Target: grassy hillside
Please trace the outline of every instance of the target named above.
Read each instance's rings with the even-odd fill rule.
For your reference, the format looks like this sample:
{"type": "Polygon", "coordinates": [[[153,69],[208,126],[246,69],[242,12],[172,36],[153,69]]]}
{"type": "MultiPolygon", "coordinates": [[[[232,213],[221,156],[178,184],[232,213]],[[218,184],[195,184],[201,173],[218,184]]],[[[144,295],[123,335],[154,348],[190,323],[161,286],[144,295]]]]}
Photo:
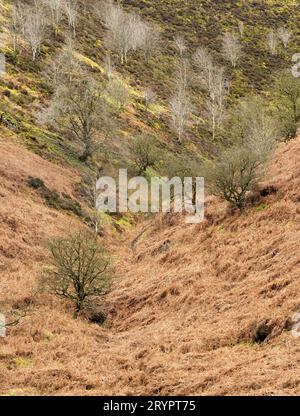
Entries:
{"type": "Polygon", "coordinates": [[[262,185],[254,201],[241,217],[228,213],[225,206],[212,198],[207,201],[206,221],[202,224],[186,226],[180,217],[170,215],[156,218],[147,232],[138,242],[133,253],[128,245],[139,233],[140,227],[125,234],[118,240],[106,236],[106,243],[116,255],[116,265],[119,275],[113,291],[106,300],[104,308],[109,317],[102,327],[82,318],[74,321],[70,305],[47,294],[36,292],[39,276],[48,254],[43,244],[47,236],[60,234],[79,226],[78,221],[48,207],[23,184],[28,173],[43,176],[49,185],[68,192],[74,179],[74,172],[54,167],[37,156],[1,141],[1,154],[5,156],[5,166],[1,170],[1,281],[10,291],[1,293],[2,299],[18,308],[29,306],[28,314],[19,325],[8,330],[8,336],[1,340],[1,364],[0,369],[1,395],[70,395],[127,394],[292,395],[299,394],[297,358],[300,343],[291,334],[291,317],[299,308],[298,250],[299,230],[299,179],[297,168],[300,162],[300,141],[298,139],[280,146],[269,168],[270,180],[262,185]],[[268,189],[274,189],[270,195],[264,196],[268,189]]]}
{"type": "Polygon", "coordinates": [[[181,34],[187,39],[191,52],[199,45],[209,48],[219,62],[226,66],[228,71],[233,72],[221,55],[222,37],[226,31],[238,32],[238,21],[244,22],[245,29],[242,41],[245,53],[237,69],[233,73],[233,95],[238,96],[256,90],[267,90],[270,85],[272,73],[282,68],[291,66],[291,58],[293,54],[298,52],[300,34],[297,24],[299,17],[299,8],[297,2],[293,0],[284,1],[269,0],[253,1],[238,1],[232,0],[225,2],[219,2],[207,0],[183,1],[176,0],[171,2],[160,0],[154,2],[145,0],[137,3],[133,0],[126,0],[122,4],[137,11],[146,17],[158,23],[163,29],[164,38],[169,40],[164,49],[167,54],[174,55],[175,50],[173,40],[177,34],[181,34]],[[268,51],[265,45],[265,37],[269,29],[275,30],[282,26],[290,27],[293,31],[292,42],[286,52],[282,46],[278,51],[278,56],[272,56],[268,51]]]}
{"type": "MultiPolygon", "coordinates": [[[[292,55],[298,52],[297,46],[300,39],[300,33],[296,24],[299,19],[299,9],[295,1],[281,2],[220,2],[200,1],[172,3],[158,0],[154,3],[143,1],[137,4],[133,1],[123,1],[123,7],[129,11],[136,11],[148,21],[156,24],[161,32],[160,46],[148,64],[145,63],[139,53],[133,53],[127,65],[121,66],[117,57],[113,55],[114,63],[118,72],[132,88],[131,103],[117,123],[117,130],[103,145],[104,155],[103,160],[107,160],[107,153],[114,166],[131,164],[128,143],[134,135],[144,132],[154,135],[167,153],[182,153],[192,160],[194,156],[207,155],[207,151],[210,147],[208,132],[193,125],[200,118],[200,126],[205,117],[202,98],[197,87],[192,86],[193,103],[195,115],[189,128],[187,140],[183,147],[178,148],[170,127],[170,118],[168,114],[168,101],[173,89],[174,75],[178,58],[173,36],[181,34],[186,38],[188,48],[186,54],[187,58],[191,58],[197,47],[201,45],[207,47],[214,56],[216,63],[225,67],[227,75],[231,82],[229,104],[233,104],[237,98],[260,92],[270,98],[274,74],[281,69],[292,67],[292,55]],[[243,57],[234,70],[222,56],[222,37],[226,31],[238,32],[238,20],[244,21],[245,29],[241,42],[243,47],[243,57]],[[272,55],[265,45],[265,37],[270,28],[277,29],[282,26],[288,26],[293,31],[291,42],[286,50],[279,44],[277,56],[272,55]],[[158,94],[157,105],[149,112],[143,104],[142,96],[144,87],[150,87],[158,94]]],[[[31,128],[35,112],[50,99],[51,89],[44,73],[62,47],[66,34],[66,28],[55,35],[49,32],[42,48],[40,59],[35,63],[30,62],[28,47],[23,43],[19,52],[16,56],[11,49],[11,42],[8,32],[9,2],[2,2],[4,24],[2,35],[2,51],[7,55],[8,69],[6,77],[1,79],[1,106],[0,110],[4,108],[14,123],[19,124],[25,143],[38,151],[47,153],[47,146],[51,154],[57,153],[71,161],[72,155],[63,152],[64,143],[54,136],[38,130],[35,125],[31,128]]],[[[82,64],[96,77],[102,78],[103,64],[107,51],[104,40],[106,31],[100,20],[93,12],[92,2],[82,7],[78,24],[76,44],[82,64]]]]}

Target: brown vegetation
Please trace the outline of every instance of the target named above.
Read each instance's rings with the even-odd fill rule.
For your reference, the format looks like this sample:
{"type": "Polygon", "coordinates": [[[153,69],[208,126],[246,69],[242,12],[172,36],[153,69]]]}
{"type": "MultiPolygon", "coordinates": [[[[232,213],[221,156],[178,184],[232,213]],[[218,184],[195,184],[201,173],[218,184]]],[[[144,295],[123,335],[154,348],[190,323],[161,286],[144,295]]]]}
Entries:
{"type": "Polygon", "coordinates": [[[129,243],[138,230],[122,237],[122,241],[111,240],[110,249],[120,256],[116,266],[121,275],[106,303],[107,320],[103,327],[80,318],[74,326],[71,306],[45,293],[34,294],[42,266],[48,262],[45,242],[49,236],[63,235],[72,224],[72,229],[79,227],[76,219],[43,204],[25,183],[29,173],[44,180],[47,186],[72,194],[74,172],[56,166],[11,144],[0,142],[4,162],[1,166],[1,280],[8,287],[0,293],[2,300],[16,308],[31,302],[30,314],[23,319],[20,325],[8,329],[8,336],[1,340],[1,359],[0,376],[1,394],[77,394],[84,395],[109,394],[300,394],[297,370],[298,339],[294,338],[288,330],[289,319],[299,306],[299,191],[300,139],[279,146],[269,170],[271,177],[259,190],[242,216],[226,214],[226,207],[210,197],[207,202],[206,222],[196,225],[185,225],[180,217],[167,215],[146,231],[131,254],[129,243]]]}

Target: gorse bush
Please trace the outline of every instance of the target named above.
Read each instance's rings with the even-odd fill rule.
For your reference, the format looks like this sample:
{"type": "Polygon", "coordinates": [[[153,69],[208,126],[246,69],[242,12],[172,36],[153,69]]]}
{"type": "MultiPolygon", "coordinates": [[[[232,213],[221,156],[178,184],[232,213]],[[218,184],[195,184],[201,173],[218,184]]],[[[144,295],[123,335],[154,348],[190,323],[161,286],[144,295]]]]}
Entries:
{"type": "Polygon", "coordinates": [[[74,303],[75,309],[75,317],[77,317],[81,310],[87,306],[89,301],[100,296],[103,296],[108,293],[111,279],[111,275],[108,269],[110,263],[110,259],[107,253],[99,242],[96,236],[89,232],[79,232],[72,235],[56,239],[51,241],[49,246],[51,254],[51,266],[46,273],[46,284],[50,292],[60,297],[65,298],[74,303]]]}

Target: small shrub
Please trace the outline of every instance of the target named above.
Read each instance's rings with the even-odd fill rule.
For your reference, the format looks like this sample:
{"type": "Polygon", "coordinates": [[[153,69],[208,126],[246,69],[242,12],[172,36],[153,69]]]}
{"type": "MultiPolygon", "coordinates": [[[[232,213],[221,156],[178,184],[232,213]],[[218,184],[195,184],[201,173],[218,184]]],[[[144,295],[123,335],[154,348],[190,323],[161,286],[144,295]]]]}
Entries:
{"type": "Polygon", "coordinates": [[[275,83],[275,94],[277,98],[278,117],[281,121],[283,129],[282,133],[286,139],[290,139],[295,137],[299,126],[300,116],[300,82],[299,78],[294,77],[289,71],[283,71],[276,76],[275,83]]]}
{"type": "Polygon", "coordinates": [[[29,177],[27,181],[28,185],[34,189],[39,189],[45,187],[45,185],[42,179],[33,177],[29,177]]]}
{"type": "Polygon", "coordinates": [[[110,80],[108,85],[107,90],[108,97],[112,99],[116,106],[118,111],[121,111],[125,107],[128,102],[130,98],[130,92],[128,88],[122,79],[114,78],[110,80]]]}
{"type": "Polygon", "coordinates": [[[267,338],[271,335],[274,325],[268,321],[262,321],[255,329],[251,341],[254,343],[260,344],[267,340],[267,338]]]}
{"type": "Polygon", "coordinates": [[[216,160],[207,162],[204,166],[204,176],[210,190],[214,195],[218,196],[227,201],[235,207],[243,211],[245,204],[247,192],[254,189],[260,176],[262,166],[264,162],[264,158],[258,153],[248,146],[243,145],[241,146],[234,146],[224,151],[216,160]]]}
{"type": "Polygon", "coordinates": [[[103,312],[99,311],[100,312],[91,312],[88,317],[89,321],[92,323],[96,324],[101,325],[105,322],[106,318],[105,314],[103,312]]]}
{"type": "Polygon", "coordinates": [[[144,135],[146,136],[141,136],[137,138],[131,148],[131,149],[135,163],[138,169],[138,174],[140,175],[145,173],[148,167],[154,167],[158,160],[158,150],[155,144],[154,139],[150,136],[144,135]]]}

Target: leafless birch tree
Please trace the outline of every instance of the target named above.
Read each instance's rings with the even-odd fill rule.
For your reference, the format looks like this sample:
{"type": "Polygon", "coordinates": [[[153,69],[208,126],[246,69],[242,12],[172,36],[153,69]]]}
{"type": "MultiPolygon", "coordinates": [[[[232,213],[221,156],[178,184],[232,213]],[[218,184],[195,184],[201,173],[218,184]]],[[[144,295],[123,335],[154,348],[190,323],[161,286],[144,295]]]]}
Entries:
{"type": "Polygon", "coordinates": [[[108,79],[110,80],[113,74],[114,70],[114,69],[111,56],[109,55],[110,54],[106,55],[103,65],[105,73],[108,79]]]}
{"type": "Polygon", "coordinates": [[[227,84],[223,68],[221,68],[215,65],[208,51],[204,47],[199,47],[196,52],[194,59],[196,66],[197,75],[201,85],[207,93],[206,107],[207,109],[209,126],[212,134],[212,139],[215,140],[220,129],[222,127],[225,116],[225,103],[227,92],[226,86],[227,84]]]}
{"type": "Polygon", "coordinates": [[[214,72],[209,95],[209,99],[207,102],[207,109],[209,117],[211,127],[212,135],[212,139],[215,140],[218,133],[223,124],[225,117],[225,99],[226,93],[224,72],[222,68],[221,69],[217,68],[214,72]]]}
{"type": "Polygon", "coordinates": [[[160,40],[160,36],[159,29],[147,23],[142,23],[141,28],[141,47],[144,53],[144,55],[146,63],[150,63],[149,62],[151,58],[156,52],[159,47],[160,40]]]}
{"type": "Polygon", "coordinates": [[[172,120],[172,127],[176,133],[178,142],[181,144],[185,133],[187,124],[189,120],[191,113],[191,108],[192,108],[190,100],[187,94],[176,92],[171,98],[169,103],[172,120]]]}
{"type": "Polygon", "coordinates": [[[63,0],[44,0],[44,4],[50,9],[51,13],[51,18],[53,27],[56,34],[58,31],[58,29],[62,19],[64,10],[64,5],[63,0]]]}
{"type": "Polygon", "coordinates": [[[64,11],[67,17],[69,26],[70,28],[73,32],[74,36],[76,35],[76,30],[78,14],[78,1],[76,0],[63,0],[63,3],[64,11]]]}
{"type": "Polygon", "coordinates": [[[174,40],[176,46],[178,50],[181,57],[183,56],[185,51],[186,51],[187,47],[186,42],[183,36],[179,35],[177,35],[174,40]]]}
{"type": "Polygon", "coordinates": [[[120,58],[122,64],[127,61],[127,56],[129,51],[134,48],[133,41],[133,37],[131,23],[132,25],[133,21],[129,19],[129,15],[123,11],[122,7],[118,4],[114,4],[111,0],[106,2],[101,2],[97,3],[96,7],[96,11],[102,19],[104,24],[107,28],[109,30],[106,41],[110,49],[117,53],[120,57],[120,58]]]}
{"type": "Polygon", "coordinates": [[[120,111],[125,107],[125,106],[129,100],[130,96],[130,92],[129,89],[122,79],[118,78],[111,78],[109,81],[106,91],[106,92],[110,99],[112,99],[116,106],[119,112],[120,111]]]}
{"type": "Polygon", "coordinates": [[[103,173],[103,169],[101,165],[101,167],[95,166],[92,170],[92,174],[88,174],[84,177],[85,191],[86,196],[89,207],[90,207],[89,218],[93,226],[96,236],[100,233],[101,221],[101,216],[99,212],[98,213],[98,208],[97,204],[99,195],[100,195],[101,191],[99,191],[97,185],[98,181],[103,173]]]}
{"type": "Polygon", "coordinates": [[[175,72],[174,81],[175,87],[178,92],[182,95],[183,94],[187,94],[192,81],[192,73],[189,61],[186,59],[180,59],[177,63],[177,67],[175,72]]]}
{"type": "Polygon", "coordinates": [[[83,69],[81,64],[76,56],[76,51],[73,39],[71,38],[67,38],[66,42],[61,51],[52,61],[46,72],[46,76],[50,79],[52,84],[54,88],[63,85],[70,84],[81,76],[83,69]]]}
{"type": "Polygon", "coordinates": [[[24,34],[24,28],[25,14],[24,16],[25,11],[24,6],[20,4],[22,3],[17,2],[16,4],[12,6],[12,11],[10,23],[10,33],[12,38],[13,50],[15,51],[17,50],[18,42],[19,37],[24,34]]]}
{"type": "Polygon", "coordinates": [[[267,33],[266,38],[266,45],[271,53],[272,55],[276,55],[277,51],[278,41],[278,36],[276,32],[272,29],[267,33]]]}
{"type": "Polygon", "coordinates": [[[34,6],[27,8],[25,13],[24,30],[24,35],[31,48],[32,54],[32,60],[35,61],[37,56],[40,51],[40,48],[45,37],[46,29],[46,22],[44,14],[44,10],[35,2],[34,6]]]}
{"type": "Polygon", "coordinates": [[[182,143],[188,122],[190,119],[192,111],[192,104],[190,98],[190,94],[189,90],[191,79],[191,73],[189,61],[186,59],[180,59],[177,64],[177,67],[174,76],[174,92],[169,102],[169,104],[172,120],[172,128],[176,133],[178,142],[182,143]]]}
{"type": "Polygon", "coordinates": [[[143,22],[141,18],[137,14],[125,12],[120,4],[115,4],[112,0],[98,2],[95,7],[95,11],[102,20],[108,31],[106,41],[109,48],[119,55],[122,64],[127,63],[129,51],[143,50],[146,62],[148,62],[158,46],[159,40],[159,31],[148,23],[143,22]]]}
{"type": "Polygon", "coordinates": [[[235,68],[241,56],[242,52],[242,48],[237,36],[235,34],[226,32],[223,38],[223,54],[226,60],[230,61],[231,65],[235,68]]]}

